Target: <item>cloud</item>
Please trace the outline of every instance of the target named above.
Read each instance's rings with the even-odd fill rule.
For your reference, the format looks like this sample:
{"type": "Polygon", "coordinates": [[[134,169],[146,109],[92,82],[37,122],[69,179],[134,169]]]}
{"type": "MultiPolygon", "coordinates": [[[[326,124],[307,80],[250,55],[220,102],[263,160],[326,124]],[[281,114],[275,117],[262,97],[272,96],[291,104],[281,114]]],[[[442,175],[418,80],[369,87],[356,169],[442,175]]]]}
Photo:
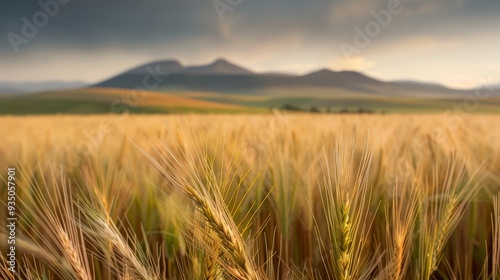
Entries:
{"type": "Polygon", "coordinates": [[[372,68],[376,65],[375,61],[369,60],[362,56],[354,56],[348,59],[336,60],[335,59],[333,64],[334,68],[342,69],[343,70],[364,71],[368,70],[372,68]]]}
{"type": "Polygon", "coordinates": [[[408,16],[413,16],[421,14],[433,14],[444,11],[449,11],[463,7],[467,2],[467,0],[439,0],[425,1],[419,0],[415,1],[411,0],[401,0],[404,6],[403,15],[408,16]]]}
{"type": "Polygon", "coordinates": [[[338,1],[333,5],[331,15],[331,21],[334,23],[361,21],[366,20],[370,15],[370,11],[375,10],[379,10],[385,8],[385,1],[377,0],[359,0],[357,1],[338,1]]]}
{"type": "MultiPolygon", "coordinates": [[[[203,63],[218,57],[226,57],[249,67],[285,70],[323,68],[330,57],[339,57],[331,68],[347,68],[361,70],[378,71],[383,62],[380,57],[391,58],[392,53],[411,53],[420,49],[432,53],[458,42],[464,46],[471,45],[465,41],[474,39],[475,45],[491,46],[491,38],[496,35],[495,26],[499,25],[500,2],[487,0],[402,0],[403,13],[394,16],[391,22],[356,59],[350,62],[343,61],[338,47],[340,42],[353,42],[355,27],[363,27],[372,19],[371,10],[378,11],[387,7],[388,0],[242,0],[241,4],[224,14],[224,21],[220,20],[211,0],[68,0],[68,4],[60,5],[58,13],[26,44],[21,44],[19,54],[14,52],[7,36],[10,32],[21,34],[24,16],[31,21],[34,14],[42,9],[34,0],[9,0],[4,2],[0,11],[0,73],[3,79],[19,79],[23,75],[42,77],[51,74],[41,70],[48,67],[70,68],[69,62],[85,65],[85,69],[99,68],[94,71],[82,71],[84,77],[75,77],[78,67],[71,71],[57,71],[53,73],[70,79],[96,79],[100,76],[113,74],[118,68],[146,60],[177,58],[186,63],[203,63]],[[483,36],[476,38],[479,31],[483,36]]],[[[480,56],[470,49],[453,47],[463,56],[476,57],[476,64],[482,64],[480,56]]],[[[63,0],[40,0],[45,3],[63,0]]],[[[485,49],[494,56],[493,50],[485,49]]],[[[393,70],[399,66],[394,63],[393,70]]]]}

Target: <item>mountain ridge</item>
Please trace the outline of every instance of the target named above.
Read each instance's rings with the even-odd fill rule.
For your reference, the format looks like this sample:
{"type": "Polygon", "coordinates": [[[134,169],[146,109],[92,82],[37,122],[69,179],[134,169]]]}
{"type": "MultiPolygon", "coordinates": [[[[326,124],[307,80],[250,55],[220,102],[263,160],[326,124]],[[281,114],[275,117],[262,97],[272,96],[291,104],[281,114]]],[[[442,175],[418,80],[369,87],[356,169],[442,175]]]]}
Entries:
{"type": "Polygon", "coordinates": [[[89,84],[81,81],[64,81],[53,80],[49,81],[36,82],[30,81],[16,82],[0,81],[0,92],[7,94],[22,94],[38,92],[48,90],[61,90],[74,88],[85,87],[89,84]]]}
{"type": "Polygon", "coordinates": [[[267,94],[273,89],[302,88],[315,88],[330,89],[333,95],[340,90],[372,94],[395,96],[409,96],[436,97],[461,96],[471,93],[474,89],[466,90],[454,89],[438,84],[432,84],[415,82],[387,81],[382,81],[360,72],[347,70],[343,71],[335,71],[325,68],[302,75],[285,74],[277,73],[270,74],[254,72],[229,61],[225,59],[220,58],[210,63],[191,66],[185,66],[177,60],[172,59],[168,60],[153,61],[131,69],[96,84],[91,87],[134,88],[142,85],[145,76],[153,73],[162,80],[156,86],[166,91],[171,90],[202,91],[235,94],[253,92],[258,95],[267,94]]]}

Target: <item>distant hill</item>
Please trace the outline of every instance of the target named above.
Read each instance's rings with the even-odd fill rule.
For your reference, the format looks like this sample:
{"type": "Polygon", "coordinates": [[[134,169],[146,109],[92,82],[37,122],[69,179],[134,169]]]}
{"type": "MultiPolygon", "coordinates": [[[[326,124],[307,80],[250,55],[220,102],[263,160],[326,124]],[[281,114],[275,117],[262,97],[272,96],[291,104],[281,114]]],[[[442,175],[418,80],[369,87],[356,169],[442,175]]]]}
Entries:
{"type": "MultiPolygon", "coordinates": [[[[223,59],[218,59],[206,65],[186,66],[175,60],[164,60],[147,63],[125,71],[109,79],[86,88],[80,83],[66,83],[50,82],[43,84],[28,83],[24,84],[23,90],[37,89],[40,93],[27,94],[4,94],[13,90],[9,87],[4,87],[10,90],[2,92],[0,86],[0,114],[50,114],[54,113],[75,114],[114,113],[112,107],[117,101],[131,113],[173,113],[196,112],[266,112],[271,108],[292,108],[296,111],[349,112],[443,112],[455,108],[457,104],[462,104],[467,96],[473,96],[474,90],[460,90],[448,88],[442,85],[415,81],[382,81],[356,71],[333,71],[329,69],[323,69],[303,75],[297,75],[278,73],[256,73],[223,59]],[[137,95],[136,88],[147,85],[149,90],[145,99],[136,104],[128,105],[125,97],[137,95]],[[52,90],[52,88],[78,87],[73,90],[52,90]],[[51,90],[40,90],[48,87],[51,90]]],[[[500,112],[500,90],[494,94],[474,112],[500,112]]]]}
{"type": "Polygon", "coordinates": [[[309,89],[314,88],[330,90],[332,95],[340,91],[349,91],[364,94],[376,94],[392,96],[408,96],[428,98],[445,98],[463,96],[472,93],[472,90],[457,90],[438,85],[414,82],[387,82],[378,80],[355,71],[335,71],[324,69],[302,76],[276,73],[268,74],[255,73],[242,67],[223,59],[219,59],[210,64],[186,67],[174,60],[152,62],[124,72],[93,86],[98,87],[126,88],[131,89],[142,85],[146,75],[150,74],[152,70],[159,72],[161,80],[156,90],[167,91],[177,90],[186,91],[201,91],[234,94],[251,93],[259,95],[267,95],[278,89],[309,89]]]}
{"type": "Polygon", "coordinates": [[[16,90],[8,88],[0,88],[0,96],[10,94],[14,94],[23,93],[23,91],[16,90]]]}
{"type": "Polygon", "coordinates": [[[210,64],[198,66],[193,66],[185,68],[184,73],[195,74],[210,74],[231,75],[250,75],[254,74],[253,72],[244,68],[231,63],[223,59],[219,59],[210,64]]]}
{"type": "Polygon", "coordinates": [[[50,90],[59,90],[79,88],[88,86],[85,82],[77,81],[55,81],[33,82],[0,82],[0,92],[5,93],[28,93],[45,91],[50,90]]]}
{"type": "Polygon", "coordinates": [[[165,93],[149,92],[142,98],[134,99],[134,92],[127,89],[101,88],[89,88],[87,89],[42,92],[37,94],[21,95],[7,97],[0,102],[0,114],[24,115],[25,114],[53,114],[57,113],[68,114],[122,113],[126,112],[133,113],[174,113],[197,112],[252,112],[256,109],[250,109],[240,105],[224,104],[211,101],[198,100],[187,97],[177,96],[165,93]],[[136,102],[130,102],[136,100],[136,102]]]}
{"type": "Polygon", "coordinates": [[[153,69],[157,69],[157,68],[161,69],[162,72],[171,72],[169,73],[177,72],[181,72],[185,70],[185,69],[178,61],[172,60],[167,60],[163,61],[157,61],[153,63],[148,63],[129,70],[128,70],[121,74],[122,75],[128,75],[139,74],[144,75],[148,74],[151,70],[148,71],[148,68],[153,69]]]}
{"type": "Polygon", "coordinates": [[[223,59],[219,59],[208,65],[204,65],[184,67],[181,63],[175,60],[169,60],[159,61],[148,63],[126,71],[119,75],[134,75],[138,74],[142,75],[146,75],[158,69],[163,73],[169,73],[196,74],[208,74],[231,75],[250,75],[254,73],[251,71],[238,66],[231,63],[223,59]]]}

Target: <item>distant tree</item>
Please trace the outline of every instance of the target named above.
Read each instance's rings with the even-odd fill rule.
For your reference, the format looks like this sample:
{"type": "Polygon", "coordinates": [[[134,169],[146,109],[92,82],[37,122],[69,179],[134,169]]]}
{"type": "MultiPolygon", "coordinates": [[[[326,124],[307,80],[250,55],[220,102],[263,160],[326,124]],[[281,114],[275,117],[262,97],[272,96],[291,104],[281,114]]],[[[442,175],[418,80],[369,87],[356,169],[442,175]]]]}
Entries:
{"type": "Polygon", "coordinates": [[[358,111],[358,113],[362,114],[366,113],[367,114],[371,114],[375,112],[371,109],[367,108],[359,108],[358,111]]]}
{"type": "Polygon", "coordinates": [[[290,104],[283,104],[281,108],[282,110],[289,111],[301,111],[301,109],[300,108],[290,104]]]}
{"type": "Polygon", "coordinates": [[[313,106],[312,106],[309,111],[313,113],[318,113],[321,111],[317,108],[319,107],[313,106]]]}

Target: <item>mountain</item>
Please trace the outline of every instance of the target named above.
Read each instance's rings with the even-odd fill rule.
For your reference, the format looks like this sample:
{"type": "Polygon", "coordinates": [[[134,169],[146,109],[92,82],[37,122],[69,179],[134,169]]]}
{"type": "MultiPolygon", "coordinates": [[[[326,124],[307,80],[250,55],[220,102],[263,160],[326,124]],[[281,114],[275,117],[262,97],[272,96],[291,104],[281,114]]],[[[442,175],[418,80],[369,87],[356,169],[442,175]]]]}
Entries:
{"type": "MultiPolygon", "coordinates": [[[[155,61],[132,68],[99,83],[85,88],[82,83],[75,82],[19,83],[0,83],[0,114],[47,114],[56,113],[71,114],[112,113],[117,101],[132,113],[230,112],[264,112],[271,108],[293,108],[304,110],[315,108],[325,112],[407,112],[443,112],[451,109],[458,104],[462,104],[467,96],[473,96],[476,90],[456,90],[441,85],[414,81],[382,81],[356,71],[333,71],[329,69],[323,69],[303,75],[297,75],[278,73],[256,73],[223,59],[218,59],[206,65],[184,65],[176,60],[155,61]],[[4,94],[16,90],[24,90],[21,92],[40,91],[34,94],[4,94]],[[143,93],[138,94],[137,89],[147,89],[146,99],[143,93]],[[76,88],[80,89],[60,90],[53,89],[76,88]],[[132,101],[137,102],[130,106],[125,106],[132,101]]],[[[480,105],[480,112],[498,112],[500,105],[500,95],[493,93],[489,99],[480,105]]]]}
{"type": "Polygon", "coordinates": [[[381,81],[355,71],[335,71],[324,69],[304,75],[291,75],[276,73],[256,73],[223,59],[219,59],[207,65],[191,66],[187,67],[175,60],[161,61],[149,63],[130,70],[95,85],[97,87],[127,88],[132,89],[143,85],[145,76],[155,71],[158,83],[153,90],[169,91],[174,90],[207,92],[233,94],[251,93],[259,95],[267,95],[278,89],[286,91],[290,89],[308,91],[304,95],[312,94],[311,89],[329,90],[331,95],[343,91],[364,94],[376,94],[390,96],[411,96],[441,98],[447,98],[451,96],[462,96],[471,93],[471,90],[455,90],[438,85],[404,81],[400,82],[391,82],[381,81]]]}
{"type": "Polygon", "coordinates": [[[231,63],[226,60],[222,59],[216,59],[213,63],[206,65],[184,67],[181,63],[176,60],[167,60],[151,62],[134,68],[126,71],[119,75],[128,75],[143,74],[145,75],[150,73],[156,71],[163,73],[167,73],[200,74],[208,74],[231,75],[250,75],[254,73],[251,71],[231,63]]]}
{"type": "Polygon", "coordinates": [[[345,71],[337,72],[327,69],[324,69],[308,74],[302,77],[303,80],[306,80],[312,84],[316,85],[331,86],[338,86],[340,83],[345,84],[361,83],[362,84],[380,84],[384,83],[377,80],[367,76],[361,73],[352,71],[345,71]]]}
{"type": "Polygon", "coordinates": [[[368,92],[373,92],[375,87],[384,87],[385,83],[372,78],[365,75],[361,73],[352,71],[344,71],[338,72],[332,71],[328,69],[323,69],[303,76],[298,79],[300,85],[306,85],[314,87],[339,88],[349,89],[354,90],[368,92]]]}
{"type": "Polygon", "coordinates": [[[219,59],[208,65],[195,66],[189,67],[185,69],[185,73],[196,74],[211,74],[232,75],[252,75],[253,72],[241,67],[231,63],[223,59],[219,59]]]}
{"type": "Polygon", "coordinates": [[[86,83],[79,81],[46,81],[42,82],[0,82],[0,92],[5,93],[25,93],[38,92],[50,90],[61,90],[68,89],[85,87],[86,83]]]}
{"type": "Polygon", "coordinates": [[[23,91],[11,89],[12,88],[0,88],[0,93],[3,94],[16,94],[23,93],[23,91]]]}
{"type": "Polygon", "coordinates": [[[410,80],[395,80],[394,83],[410,85],[423,85],[432,86],[441,87],[443,86],[437,83],[429,82],[425,82],[410,80]]]}
{"type": "Polygon", "coordinates": [[[210,88],[218,91],[220,87],[213,87],[213,85],[222,84],[228,85],[232,83],[230,80],[243,76],[254,76],[254,73],[244,68],[231,63],[223,59],[219,59],[210,64],[185,67],[179,62],[175,60],[170,60],[151,62],[126,71],[114,77],[94,85],[94,87],[133,88],[144,85],[144,78],[148,75],[153,75],[162,79],[161,86],[175,86],[196,89],[201,89],[210,88]]]}
{"type": "Polygon", "coordinates": [[[177,61],[175,60],[165,60],[163,61],[158,61],[145,64],[129,70],[121,74],[122,75],[129,75],[138,74],[145,75],[149,73],[150,71],[154,71],[156,69],[161,69],[162,72],[181,72],[185,71],[185,69],[183,65],[177,61]]]}

